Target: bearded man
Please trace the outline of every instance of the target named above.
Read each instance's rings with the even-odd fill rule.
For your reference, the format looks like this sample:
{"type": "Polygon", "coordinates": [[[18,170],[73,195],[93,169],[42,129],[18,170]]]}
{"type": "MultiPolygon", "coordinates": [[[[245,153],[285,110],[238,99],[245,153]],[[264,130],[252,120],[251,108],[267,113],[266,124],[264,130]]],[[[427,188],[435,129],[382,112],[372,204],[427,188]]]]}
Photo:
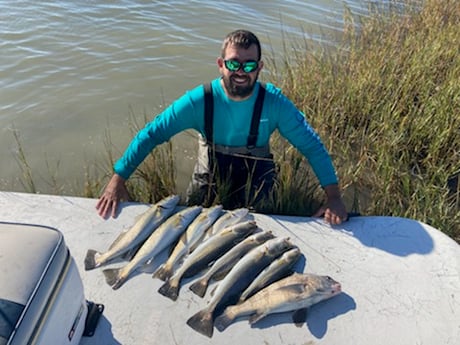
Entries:
{"type": "Polygon", "coordinates": [[[276,169],[269,146],[270,136],[276,129],[307,159],[326,194],[326,203],[316,212],[315,216],[323,216],[326,221],[332,224],[339,224],[347,219],[347,213],[341,195],[335,170],[330,156],[318,135],[308,123],[303,113],[272,83],[261,83],[258,78],[263,66],[260,41],[251,31],[237,30],[227,35],[223,42],[221,53],[216,62],[221,77],[188,91],[139,131],[122,156],[114,165],[114,174],[102,194],[96,206],[101,217],[115,216],[120,201],[129,199],[126,181],[148,154],[158,145],[168,140],[176,134],[187,129],[195,129],[199,134],[199,152],[188,194],[189,204],[211,205],[217,195],[226,209],[249,206],[255,210],[267,200],[272,192],[276,175],[276,169]],[[225,195],[218,194],[225,190],[225,195]]]}

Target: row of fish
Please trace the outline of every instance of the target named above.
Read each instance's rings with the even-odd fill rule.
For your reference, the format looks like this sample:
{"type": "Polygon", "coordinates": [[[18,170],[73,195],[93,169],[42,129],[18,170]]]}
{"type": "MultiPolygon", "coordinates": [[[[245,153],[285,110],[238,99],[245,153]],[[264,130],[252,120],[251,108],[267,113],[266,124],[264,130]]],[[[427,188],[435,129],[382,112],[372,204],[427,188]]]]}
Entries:
{"type": "Polygon", "coordinates": [[[270,232],[259,228],[254,220],[248,220],[248,210],[244,208],[231,211],[224,211],[221,205],[205,208],[198,206],[192,206],[175,211],[180,197],[172,195],[151,206],[139,219],[132,228],[124,232],[114,241],[106,252],[102,253],[89,249],[85,261],[85,269],[89,270],[112,263],[116,259],[122,257],[129,260],[124,267],[103,269],[107,283],[114,289],[119,289],[135,271],[155,262],[159,268],[153,273],[153,277],[165,281],[157,292],[173,300],[177,300],[183,278],[193,278],[193,282],[188,288],[199,296],[204,297],[211,281],[221,280],[214,290],[206,307],[187,320],[187,324],[195,330],[212,338],[214,326],[221,332],[238,317],[248,317],[251,324],[272,313],[295,311],[292,318],[296,324],[304,323],[306,315],[306,308],[313,304],[336,295],[342,290],[340,284],[329,277],[310,274],[293,273],[292,268],[302,255],[299,249],[286,237],[278,238],[270,232]],[[165,262],[158,263],[159,254],[172,247],[165,262]]]}

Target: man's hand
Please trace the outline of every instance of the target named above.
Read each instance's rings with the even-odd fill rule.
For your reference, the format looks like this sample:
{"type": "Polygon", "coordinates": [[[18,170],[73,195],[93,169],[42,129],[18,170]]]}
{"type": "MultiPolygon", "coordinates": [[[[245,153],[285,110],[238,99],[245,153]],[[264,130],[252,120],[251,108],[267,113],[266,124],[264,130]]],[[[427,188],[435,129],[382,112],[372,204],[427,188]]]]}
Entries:
{"type": "Polygon", "coordinates": [[[98,210],[98,214],[102,217],[107,218],[109,215],[114,218],[116,217],[116,214],[119,203],[123,200],[129,200],[129,194],[125,185],[125,181],[122,177],[117,174],[114,174],[107,185],[104,191],[96,205],[96,209],[98,210]]]}
{"type": "Polygon", "coordinates": [[[329,185],[324,188],[327,196],[326,204],[321,207],[314,215],[314,217],[318,217],[323,216],[326,222],[335,225],[340,224],[348,219],[348,214],[345,207],[341,197],[340,192],[338,185],[329,185]]]}

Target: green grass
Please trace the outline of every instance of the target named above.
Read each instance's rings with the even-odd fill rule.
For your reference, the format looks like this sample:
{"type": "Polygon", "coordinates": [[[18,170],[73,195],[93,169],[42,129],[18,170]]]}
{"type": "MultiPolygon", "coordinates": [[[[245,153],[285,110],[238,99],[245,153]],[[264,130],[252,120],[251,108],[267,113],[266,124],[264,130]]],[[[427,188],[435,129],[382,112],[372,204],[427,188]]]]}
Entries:
{"type": "Polygon", "coordinates": [[[363,214],[388,215],[412,218],[428,223],[460,241],[460,227],[459,190],[449,190],[447,183],[454,180],[460,169],[460,19],[460,3],[456,1],[426,1],[421,11],[402,11],[396,9],[384,12],[375,9],[371,17],[359,17],[359,29],[355,26],[357,18],[348,14],[341,46],[335,51],[302,49],[296,51],[294,61],[285,61],[285,67],[275,80],[305,113],[310,123],[317,129],[334,158],[348,204],[363,214]]]}
{"type": "MultiPolygon", "coordinates": [[[[419,9],[414,9],[413,2],[407,1],[405,9],[398,6],[371,9],[371,16],[358,16],[346,11],[344,31],[336,48],[318,46],[312,49],[307,42],[292,42],[292,46],[286,45],[285,60],[280,63],[268,63],[271,74],[266,78],[279,86],[305,114],[308,120],[319,133],[334,159],[348,208],[364,215],[385,215],[412,218],[429,224],[450,236],[460,243],[460,192],[458,188],[458,176],[460,169],[460,37],[460,2],[452,0],[427,0],[419,9]]],[[[318,207],[324,196],[305,160],[278,135],[273,135],[272,146],[276,161],[280,168],[280,176],[276,198],[268,208],[272,213],[309,215],[318,207]]],[[[176,191],[175,170],[171,142],[157,147],[129,180],[129,189],[134,199],[143,202],[153,202],[176,191]]],[[[114,154],[109,132],[106,136],[107,160],[102,164],[86,167],[84,185],[76,194],[96,198],[111,174],[113,163],[120,153],[114,154]]],[[[21,149],[17,153],[26,187],[35,193],[34,176],[21,149]]],[[[133,122],[132,136],[140,127],[133,122]]]]}

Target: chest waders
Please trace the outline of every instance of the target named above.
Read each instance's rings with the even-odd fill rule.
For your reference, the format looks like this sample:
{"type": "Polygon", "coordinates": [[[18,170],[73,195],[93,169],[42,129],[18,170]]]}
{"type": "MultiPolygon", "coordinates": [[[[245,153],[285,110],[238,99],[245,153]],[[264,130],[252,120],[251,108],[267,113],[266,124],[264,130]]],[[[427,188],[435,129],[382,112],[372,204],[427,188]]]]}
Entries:
{"type": "Polygon", "coordinates": [[[261,83],[254,108],[251,123],[250,131],[246,146],[233,147],[214,144],[213,136],[214,109],[211,83],[204,84],[205,92],[205,138],[199,134],[197,162],[195,166],[192,181],[187,191],[189,204],[201,204],[208,207],[215,201],[221,203],[225,209],[233,209],[239,207],[249,207],[260,211],[264,209],[268,199],[271,195],[276,175],[275,165],[268,144],[263,147],[256,147],[259,126],[265,92],[265,88],[261,83]]]}

